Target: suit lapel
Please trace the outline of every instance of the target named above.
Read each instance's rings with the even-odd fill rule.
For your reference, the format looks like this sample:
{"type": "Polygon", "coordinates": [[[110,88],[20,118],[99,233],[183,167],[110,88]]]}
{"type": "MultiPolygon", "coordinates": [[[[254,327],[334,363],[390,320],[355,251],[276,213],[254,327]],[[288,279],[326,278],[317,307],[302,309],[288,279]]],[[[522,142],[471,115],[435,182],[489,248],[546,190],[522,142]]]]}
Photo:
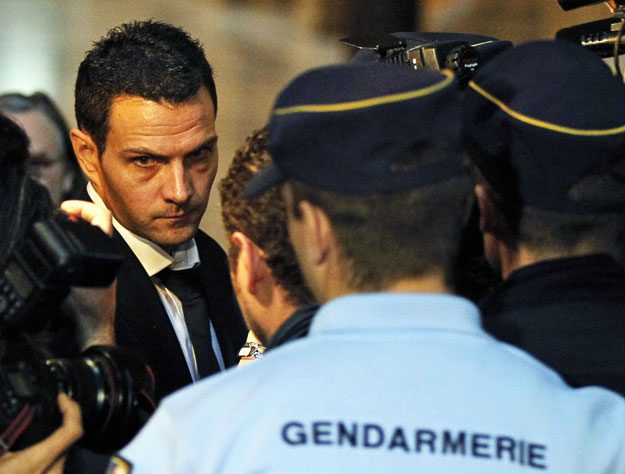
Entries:
{"type": "Polygon", "coordinates": [[[238,352],[245,339],[247,332],[234,296],[229,277],[229,272],[223,251],[219,247],[219,253],[212,251],[212,246],[200,244],[203,236],[199,235],[196,237],[200,254],[201,264],[199,274],[200,281],[207,294],[207,301],[210,307],[212,321],[219,343],[226,368],[235,365],[238,360],[238,352]]]}
{"type": "Polygon", "coordinates": [[[118,344],[132,348],[142,353],[154,370],[157,381],[157,393],[169,392],[192,382],[188,369],[187,364],[168,316],[164,308],[159,295],[151,280],[134,254],[120,236],[115,235],[126,257],[118,275],[118,310],[116,314],[116,334],[118,344]]]}

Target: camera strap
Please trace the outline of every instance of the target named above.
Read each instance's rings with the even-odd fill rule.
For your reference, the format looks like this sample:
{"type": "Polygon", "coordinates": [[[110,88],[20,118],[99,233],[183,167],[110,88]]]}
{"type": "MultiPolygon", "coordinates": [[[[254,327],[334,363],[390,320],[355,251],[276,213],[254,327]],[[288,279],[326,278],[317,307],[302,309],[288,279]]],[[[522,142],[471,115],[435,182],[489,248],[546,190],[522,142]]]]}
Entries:
{"type": "Polygon", "coordinates": [[[12,446],[33,421],[37,409],[33,405],[26,404],[22,408],[14,420],[10,423],[2,434],[0,434],[0,456],[3,456],[12,446]]]}

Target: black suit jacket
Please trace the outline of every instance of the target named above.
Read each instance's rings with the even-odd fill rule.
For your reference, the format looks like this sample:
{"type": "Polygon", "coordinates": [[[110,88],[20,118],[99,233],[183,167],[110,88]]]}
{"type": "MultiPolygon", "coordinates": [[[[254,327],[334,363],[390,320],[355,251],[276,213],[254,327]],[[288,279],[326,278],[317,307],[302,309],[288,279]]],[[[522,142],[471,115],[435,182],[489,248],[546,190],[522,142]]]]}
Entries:
{"type": "MultiPolygon", "coordinates": [[[[133,349],[148,363],[154,372],[156,383],[155,393],[157,401],[176,390],[192,382],[184,356],[168,316],[154,285],[137,258],[122,238],[116,234],[119,247],[125,258],[118,273],[115,330],[116,341],[118,345],[133,349]]],[[[238,351],[245,341],[247,331],[234,295],[230,280],[227,259],[224,252],[216,242],[200,230],[195,237],[201,262],[198,271],[202,285],[207,290],[207,302],[210,307],[212,319],[226,367],[236,364],[238,351]]]]}
{"type": "Polygon", "coordinates": [[[481,304],[484,328],[496,337],[523,349],[553,368],[573,387],[597,385],[611,389],[625,396],[625,268],[605,254],[545,261],[517,269],[481,304]]]}

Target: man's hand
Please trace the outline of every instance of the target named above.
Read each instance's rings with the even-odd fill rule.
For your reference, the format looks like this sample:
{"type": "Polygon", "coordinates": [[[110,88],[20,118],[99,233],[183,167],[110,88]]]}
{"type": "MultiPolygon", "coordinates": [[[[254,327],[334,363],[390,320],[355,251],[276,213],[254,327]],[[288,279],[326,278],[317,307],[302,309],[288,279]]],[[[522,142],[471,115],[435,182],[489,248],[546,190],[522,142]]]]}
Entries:
{"type": "Polygon", "coordinates": [[[25,473],[42,474],[58,474],[62,473],[65,460],[64,454],[71,445],[83,436],[83,430],[79,405],[64,394],[58,394],[57,401],[63,417],[63,424],[46,439],[21,451],[7,453],[0,458],[0,473],[5,474],[21,474],[25,473]]]}
{"type": "Polygon", "coordinates": [[[102,208],[91,202],[78,200],[69,200],[61,203],[60,206],[62,210],[68,214],[85,220],[93,225],[101,228],[107,235],[112,236],[113,232],[112,215],[107,209],[102,208]]]}
{"type": "MultiPolygon", "coordinates": [[[[74,319],[77,325],[81,350],[93,345],[115,345],[114,330],[114,322],[116,299],[116,279],[110,286],[103,288],[72,287],[70,294],[64,303],[63,310],[67,311],[74,319]]],[[[61,209],[70,215],[83,219],[95,226],[99,227],[106,233],[111,236],[113,232],[112,217],[109,211],[87,201],[72,200],[61,203],[61,209]]]]}

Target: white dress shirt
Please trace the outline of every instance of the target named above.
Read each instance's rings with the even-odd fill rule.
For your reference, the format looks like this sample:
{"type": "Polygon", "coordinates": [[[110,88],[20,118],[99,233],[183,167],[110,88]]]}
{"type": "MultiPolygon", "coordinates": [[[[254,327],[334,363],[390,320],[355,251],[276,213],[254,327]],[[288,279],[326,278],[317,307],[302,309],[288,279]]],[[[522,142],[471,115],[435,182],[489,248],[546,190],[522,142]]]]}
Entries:
{"type": "MultiPolygon", "coordinates": [[[[176,295],[164,286],[161,280],[157,275],[162,269],[169,268],[174,271],[189,269],[201,264],[195,238],[175,247],[170,254],[156,244],[135,234],[127,229],[113,217],[113,226],[133,252],[152,280],[159,295],[172,325],[185,358],[193,381],[199,380],[198,367],[193,346],[185,320],[182,304],[176,295]]],[[[225,366],[215,331],[211,320],[210,324],[212,345],[220,370],[224,370],[225,366]]],[[[87,185],[87,192],[94,203],[106,209],[106,206],[90,182],[87,185]]]]}

